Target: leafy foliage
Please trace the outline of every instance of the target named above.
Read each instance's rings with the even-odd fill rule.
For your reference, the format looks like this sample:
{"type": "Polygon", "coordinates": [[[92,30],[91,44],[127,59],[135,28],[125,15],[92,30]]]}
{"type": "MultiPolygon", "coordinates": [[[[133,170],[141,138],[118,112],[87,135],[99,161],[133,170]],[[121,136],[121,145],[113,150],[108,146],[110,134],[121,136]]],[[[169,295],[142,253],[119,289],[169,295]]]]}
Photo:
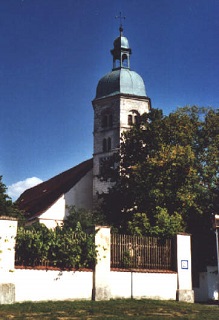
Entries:
{"type": "Polygon", "coordinates": [[[121,147],[119,157],[120,165],[117,169],[117,174],[111,175],[116,183],[110,190],[108,194],[103,194],[103,210],[106,214],[108,222],[121,230],[128,230],[133,234],[155,234],[161,236],[165,235],[169,236],[180,231],[185,231],[194,233],[211,232],[211,215],[216,212],[216,208],[213,204],[218,196],[214,192],[217,185],[219,172],[219,111],[208,108],[193,107],[181,108],[165,117],[160,110],[152,109],[149,113],[142,116],[140,123],[135,125],[122,135],[121,147]]]}
{"type": "Polygon", "coordinates": [[[105,221],[105,218],[101,213],[81,208],[77,208],[74,206],[69,206],[68,209],[68,215],[64,222],[64,228],[70,228],[68,227],[75,229],[77,226],[78,222],[80,222],[81,228],[84,230],[88,229],[94,226],[95,225],[103,225],[105,221]]]}
{"type": "Polygon", "coordinates": [[[13,203],[11,199],[7,194],[7,189],[5,185],[2,181],[2,176],[0,176],[0,216],[8,216],[13,217],[19,219],[20,222],[24,220],[24,218],[22,212],[17,208],[16,204],[13,203]]]}
{"type": "Polygon", "coordinates": [[[183,223],[182,216],[176,212],[172,215],[168,215],[167,209],[163,209],[157,206],[157,212],[155,216],[155,223],[152,227],[147,216],[145,213],[134,213],[132,219],[128,221],[128,225],[127,229],[128,233],[140,236],[144,236],[148,235],[161,238],[171,238],[178,233],[182,229],[183,223]]]}
{"type": "Polygon", "coordinates": [[[96,248],[94,242],[94,234],[88,234],[82,230],[80,223],[79,221],[74,229],[66,226],[61,227],[57,226],[54,230],[48,229],[45,225],[37,223],[31,226],[18,228],[16,244],[16,250],[17,264],[27,266],[46,265],[57,267],[61,269],[80,268],[86,267],[93,268],[95,264],[96,256],[96,248]]]}

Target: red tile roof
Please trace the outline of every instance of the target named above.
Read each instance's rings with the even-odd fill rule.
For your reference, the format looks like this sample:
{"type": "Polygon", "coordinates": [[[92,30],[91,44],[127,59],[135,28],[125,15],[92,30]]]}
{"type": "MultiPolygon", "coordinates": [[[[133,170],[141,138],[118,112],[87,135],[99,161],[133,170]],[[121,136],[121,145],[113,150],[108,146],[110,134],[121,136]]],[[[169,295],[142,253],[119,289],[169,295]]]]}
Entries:
{"type": "Polygon", "coordinates": [[[61,195],[65,194],[67,192],[84,176],[93,168],[93,159],[89,159],[70,169],[42,183],[23,192],[16,202],[19,208],[24,211],[24,214],[30,218],[36,217],[47,210],[53,203],[59,199],[61,195]]]}

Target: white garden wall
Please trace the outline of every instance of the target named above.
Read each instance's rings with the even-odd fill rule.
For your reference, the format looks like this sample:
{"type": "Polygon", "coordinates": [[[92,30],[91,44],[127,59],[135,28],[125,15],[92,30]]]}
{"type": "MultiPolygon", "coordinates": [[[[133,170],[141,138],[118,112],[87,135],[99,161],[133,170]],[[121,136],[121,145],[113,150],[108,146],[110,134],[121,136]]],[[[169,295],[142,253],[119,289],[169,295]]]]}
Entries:
{"type": "Polygon", "coordinates": [[[177,273],[155,273],[121,272],[111,272],[110,276],[111,290],[111,294],[113,299],[122,298],[144,298],[166,300],[176,300],[177,280],[177,273]]]}
{"type": "Polygon", "coordinates": [[[74,299],[75,300],[79,299],[80,300],[91,300],[92,296],[93,278],[93,272],[66,271],[60,272],[61,271],[43,270],[36,270],[20,269],[16,269],[14,274],[15,294],[15,302],[30,301],[62,300],[74,299]]]}
{"type": "Polygon", "coordinates": [[[191,274],[190,243],[190,235],[177,235],[177,256],[180,261],[178,264],[178,272],[135,272],[110,269],[110,236],[110,227],[95,227],[95,244],[98,249],[97,259],[94,271],[69,271],[30,269],[14,268],[14,262],[15,254],[14,249],[17,226],[17,221],[0,216],[0,227],[1,233],[0,250],[1,254],[0,265],[0,304],[26,301],[67,300],[69,299],[74,300],[108,300],[112,298],[151,298],[156,299],[175,300],[176,298],[180,301],[194,302],[193,297],[193,292],[190,287],[191,274]]]}
{"type": "MultiPolygon", "coordinates": [[[[92,300],[93,278],[93,272],[89,271],[61,271],[43,270],[16,269],[13,276],[15,287],[15,302],[31,301],[62,300],[92,300]]],[[[177,273],[152,273],[122,272],[110,271],[110,284],[111,298],[115,299],[122,298],[148,298],[170,300],[176,300],[177,280],[177,273]]]]}
{"type": "Polygon", "coordinates": [[[218,300],[218,279],[217,266],[207,266],[207,271],[205,272],[201,272],[199,275],[199,287],[197,287],[193,288],[195,293],[195,301],[200,302],[205,302],[211,300],[218,300]]]}

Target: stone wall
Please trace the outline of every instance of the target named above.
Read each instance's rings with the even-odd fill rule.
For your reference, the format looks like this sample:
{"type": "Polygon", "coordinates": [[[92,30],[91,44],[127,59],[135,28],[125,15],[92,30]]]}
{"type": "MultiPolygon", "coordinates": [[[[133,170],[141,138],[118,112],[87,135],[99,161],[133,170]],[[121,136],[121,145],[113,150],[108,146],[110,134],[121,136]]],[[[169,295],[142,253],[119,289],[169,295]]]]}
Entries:
{"type": "Polygon", "coordinates": [[[139,272],[127,270],[115,272],[110,269],[110,255],[111,251],[110,244],[110,228],[106,227],[95,227],[95,242],[98,252],[97,263],[94,270],[84,271],[64,271],[54,270],[14,269],[14,260],[15,254],[14,249],[17,226],[17,221],[3,218],[0,221],[0,232],[1,236],[0,247],[1,256],[0,265],[0,304],[28,301],[63,300],[70,299],[75,300],[79,299],[94,300],[108,300],[112,298],[134,298],[175,299],[182,301],[192,302],[191,277],[191,266],[190,235],[181,235],[177,236],[177,242],[178,272],[161,272],[157,271],[145,272],[139,272]]]}

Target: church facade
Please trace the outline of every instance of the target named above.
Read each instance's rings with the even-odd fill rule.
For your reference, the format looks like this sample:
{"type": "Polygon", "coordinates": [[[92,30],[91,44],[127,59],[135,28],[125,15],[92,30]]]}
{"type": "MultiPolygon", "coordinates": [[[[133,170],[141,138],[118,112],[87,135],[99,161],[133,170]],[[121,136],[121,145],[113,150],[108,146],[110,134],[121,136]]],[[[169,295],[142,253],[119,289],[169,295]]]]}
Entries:
{"type": "Polygon", "coordinates": [[[119,35],[115,40],[111,52],[113,60],[113,66],[112,70],[100,79],[97,86],[95,99],[92,102],[94,112],[93,149],[93,158],[86,161],[34,187],[27,190],[21,195],[17,201],[19,208],[24,211],[30,224],[37,220],[49,227],[54,227],[62,222],[68,214],[68,207],[74,206],[78,208],[92,209],[97,197],[97,193],[107,192],[111,185],[109,181],[103,181],[99,178],[104,161],[109,159],[119,150],[121,134],[131,126],[138,121],[139,116],[150,110],[151,106],[150,98],[147,97],[144,82],[141,76],[130,68],[130,61],[131,51],[128,40],[123,34],[123,29],[120,25],[119,35]]]}

